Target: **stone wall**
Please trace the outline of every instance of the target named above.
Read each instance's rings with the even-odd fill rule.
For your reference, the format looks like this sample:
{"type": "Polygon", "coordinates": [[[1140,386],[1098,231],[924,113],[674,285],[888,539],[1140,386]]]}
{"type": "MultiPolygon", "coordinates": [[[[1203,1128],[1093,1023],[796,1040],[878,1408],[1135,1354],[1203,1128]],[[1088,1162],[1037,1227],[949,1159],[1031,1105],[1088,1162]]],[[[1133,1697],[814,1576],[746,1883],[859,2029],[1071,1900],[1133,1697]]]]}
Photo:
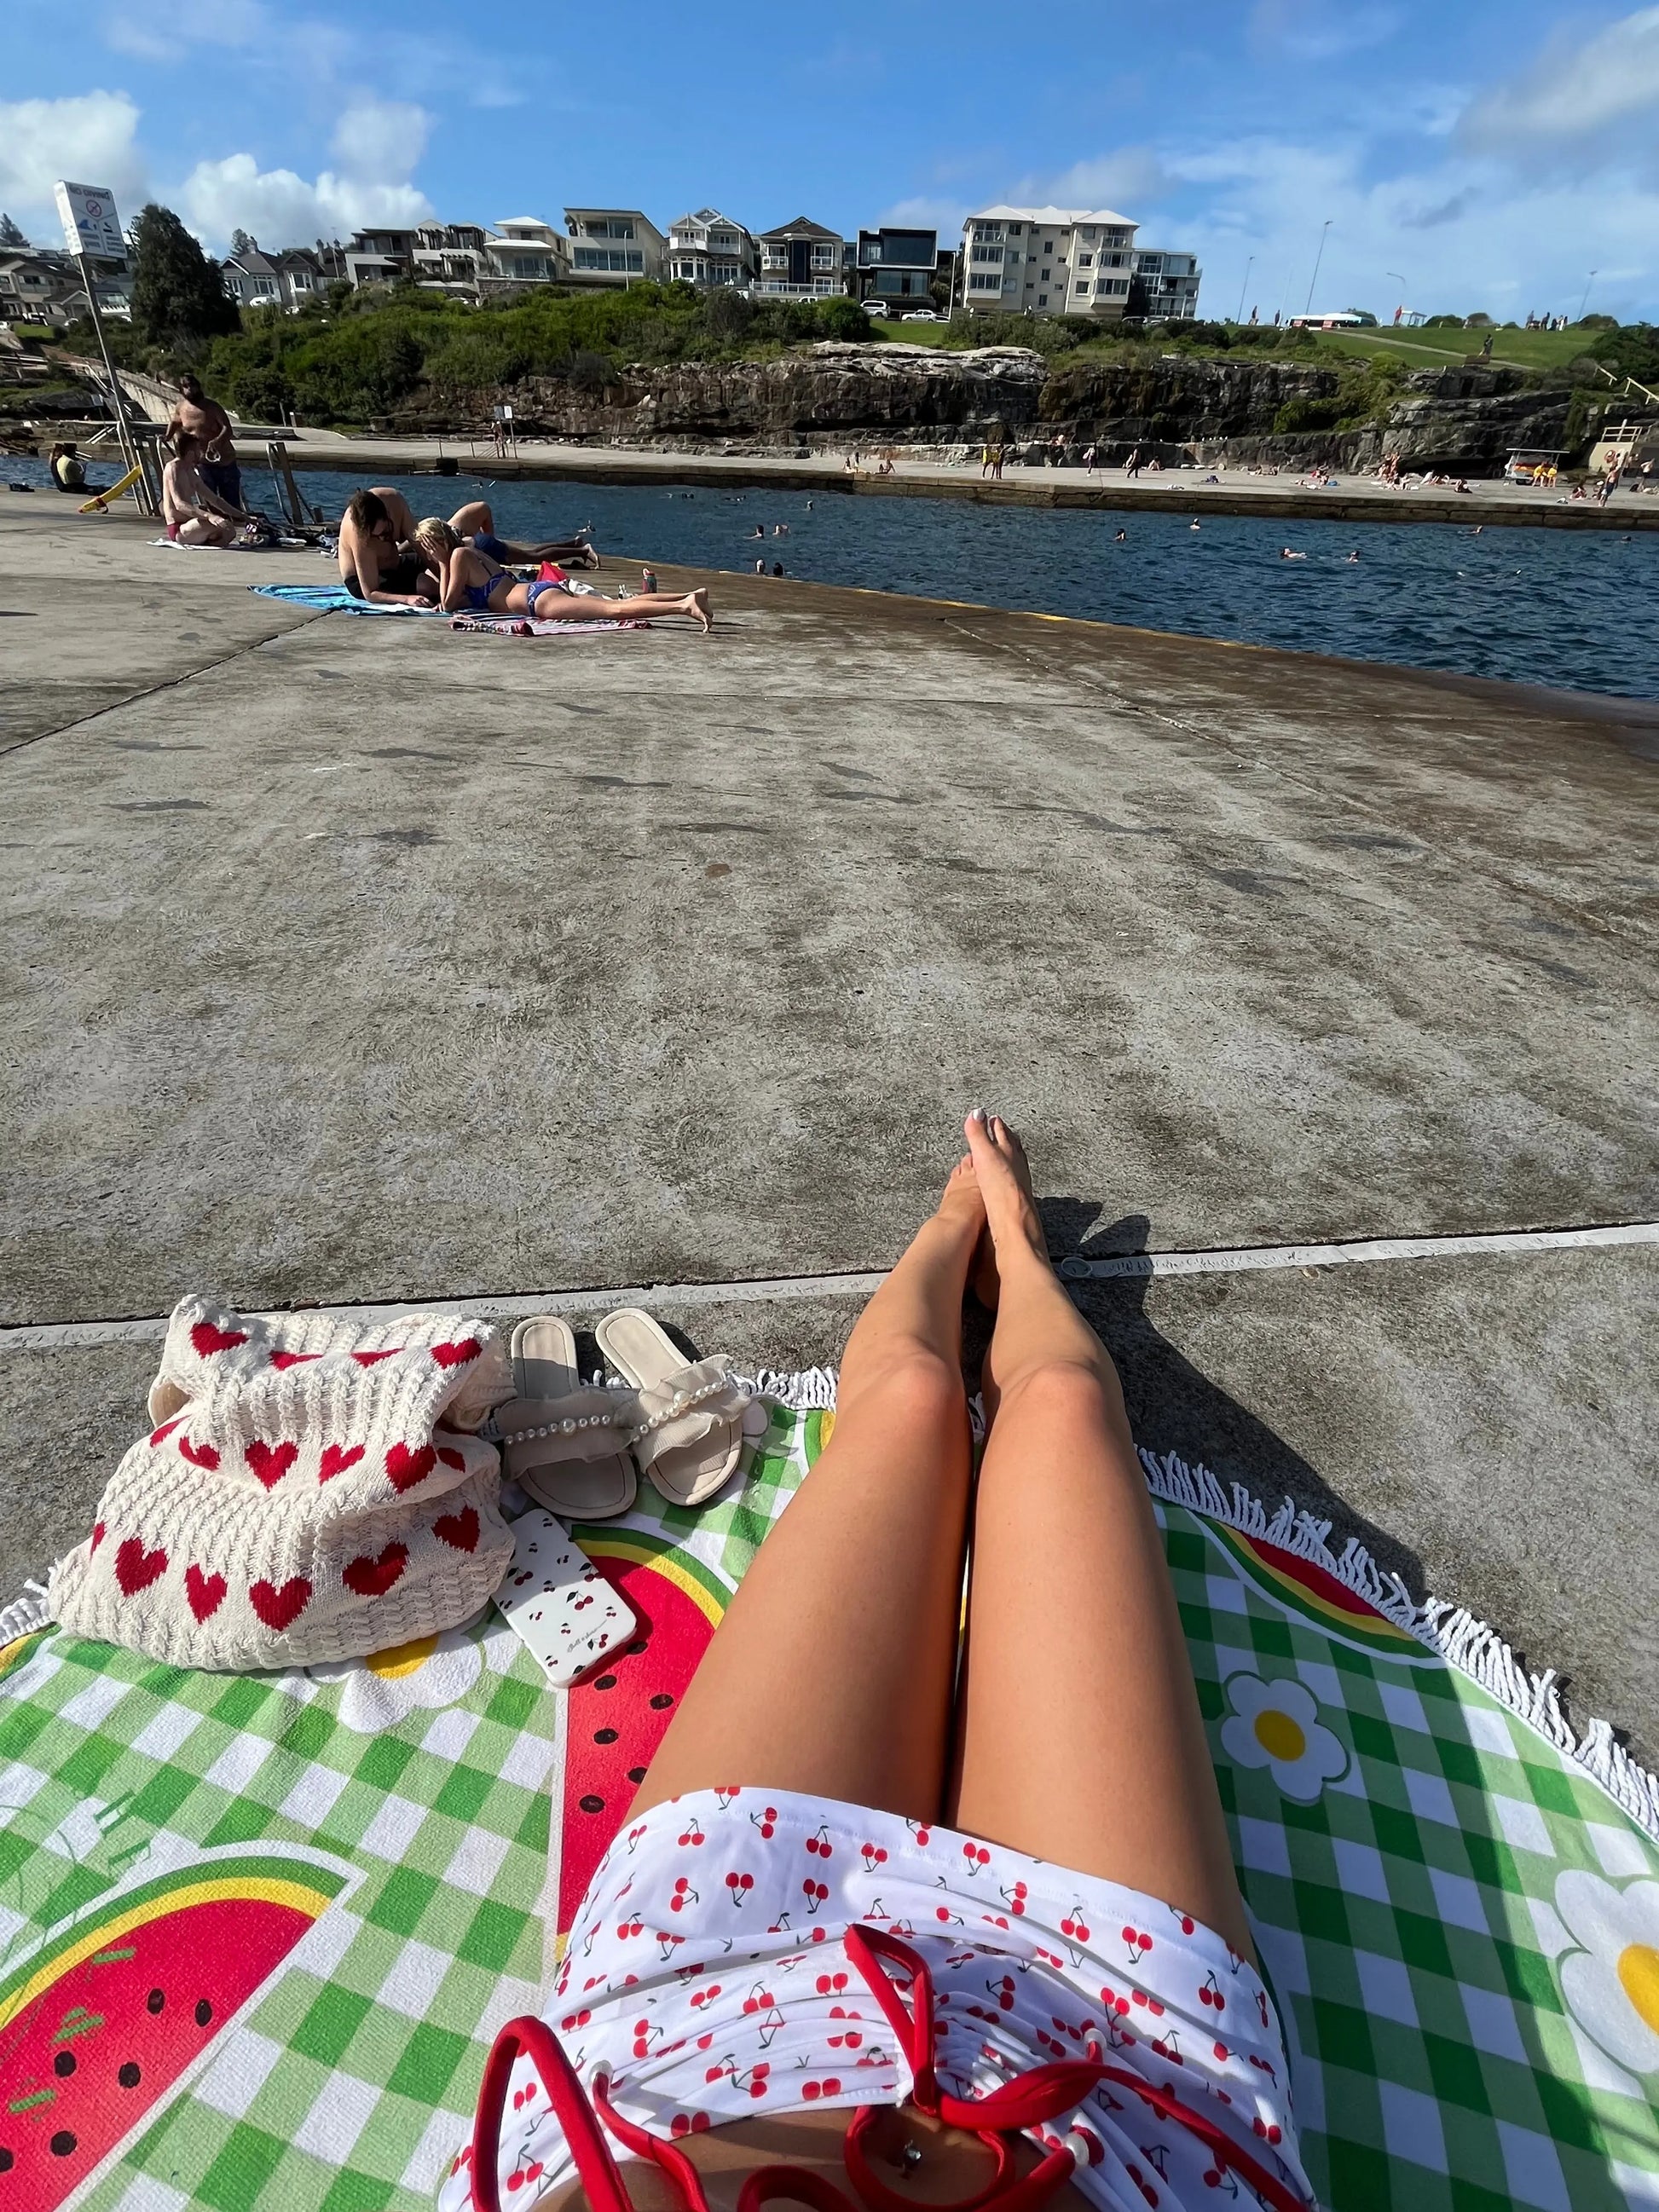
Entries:
{"type": "Polygon", "coordinates": [[[1533,386],[1520,372],[1478,366],[1410,374],[1380,422],[1346,422],[1346,410],[1364,402],[1334,369],[1273,359],[1210,360],[1177,355],[1153,362],[1054,363],[1018,347],[950,352],[892,344],[823,343],[770,360],[623,368],[604,389],[534,378],[507,392],[520,423],[567,439],[675,448],[733,445],[744,449],[999,442],[1030,453],[1056,436],[1078,450],[1092,442],[1108,464],[1138,446],[1146,459],[1281,462],[1321,459],[1350,467],[1369,465],[1392,450],[1410,465],[1476,475],[1497,474],[1511,447],[1564,445],[1570,392],[1533,386]]]}

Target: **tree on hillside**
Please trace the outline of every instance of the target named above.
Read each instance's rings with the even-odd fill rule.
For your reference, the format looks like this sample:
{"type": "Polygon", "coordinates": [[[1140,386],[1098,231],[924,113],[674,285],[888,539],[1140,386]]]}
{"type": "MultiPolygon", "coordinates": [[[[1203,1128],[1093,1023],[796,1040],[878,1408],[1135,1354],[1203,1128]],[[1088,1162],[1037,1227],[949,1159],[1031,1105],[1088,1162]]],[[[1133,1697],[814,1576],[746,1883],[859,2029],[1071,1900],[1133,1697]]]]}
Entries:
{"type": "Polygon", "coordinates": [[[214,337],[239,328],[238,309],[224,293],[218,266],[204,253],[198,243],[173,211],[151,202],[143,208],[132,226],[133,270],[130,297],[134,330],[144,342],[174,351],[187,350],[214,337]]]}
{"type": "Polygon", "coordinates": [[[26,249],[29,243],[24,233],[9,215],[0,211],[0,248],[14,251],[26,249]]]}
{"type": "Polygon", "coordinates": [[[256,250],[256,242],[246,230],[239,227],[233,231],[231,244],[232,254],[239,258],[247,255],[256,250]]]}

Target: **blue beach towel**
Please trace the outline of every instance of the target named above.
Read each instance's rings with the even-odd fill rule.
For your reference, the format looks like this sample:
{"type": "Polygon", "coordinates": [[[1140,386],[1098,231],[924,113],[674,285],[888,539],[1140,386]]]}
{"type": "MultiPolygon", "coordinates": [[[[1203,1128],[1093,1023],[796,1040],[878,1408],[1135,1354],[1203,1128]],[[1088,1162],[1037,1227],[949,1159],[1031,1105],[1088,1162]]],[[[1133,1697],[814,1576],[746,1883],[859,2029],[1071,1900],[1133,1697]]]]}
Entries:
{"type": "Polygon", "coordinates": [[[319,611],[344,611],[360,616],[397,617],[435,615],[442,611],[435,606],[386,605],[373,604],[355,597],[341,585],[267,584],[249,586],[251,591],[319,611]]]}

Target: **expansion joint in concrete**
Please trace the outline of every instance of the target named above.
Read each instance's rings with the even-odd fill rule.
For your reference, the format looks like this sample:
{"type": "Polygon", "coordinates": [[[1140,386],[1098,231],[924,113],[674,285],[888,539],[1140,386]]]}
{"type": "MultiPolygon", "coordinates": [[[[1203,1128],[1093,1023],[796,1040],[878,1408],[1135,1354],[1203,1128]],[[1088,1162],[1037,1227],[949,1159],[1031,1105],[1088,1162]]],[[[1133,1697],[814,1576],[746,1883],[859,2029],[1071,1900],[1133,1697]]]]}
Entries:
{"type": "MultiPolygon", "coordinates": [[[[1542,1257],[1557,1253],[1659,1244],[1659,1221],[1456,1236],[1413,1237],[1092,1257],[1073,1253],[1058,1260],[1059,1273],[1069,1282],[1293,1270],[1312,1273],[1338,1266],[1455,1258],[1542,1257]]],[[[679,1309],[828,1297],[867,1297],[886,1279],[886,1271],[810,1274],[785,1278],[592,1286],[552,1291],[362,1302],[317,1309],[332,1316],[375,1321],[416,1310],[445,1313],[480,1312],[506,1317],[539,1314],[589,1314],[655,1299],[679,1309]]],[[[0,1327],[0,1352],[61,1351],[160,1340],[166,1333],[167,1316],[153,1316],[0,1327]]]]}

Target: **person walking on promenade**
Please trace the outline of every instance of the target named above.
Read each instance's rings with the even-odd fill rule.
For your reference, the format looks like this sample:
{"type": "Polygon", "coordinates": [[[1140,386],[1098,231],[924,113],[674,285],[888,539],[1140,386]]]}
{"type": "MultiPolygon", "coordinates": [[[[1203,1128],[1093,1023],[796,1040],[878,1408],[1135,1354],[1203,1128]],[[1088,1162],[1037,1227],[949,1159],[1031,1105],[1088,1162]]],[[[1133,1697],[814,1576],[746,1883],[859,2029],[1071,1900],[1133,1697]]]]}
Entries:
{"type": "Polygon", "coordinates": [[[994,448],[993,458],[993,481],[1002,481],[1006,456],[1006,447],[1000,442],[994,448]]]}
{"type": "Polygon", "coordinates": [[[990,474],[993,465],[993,450],[988,443],[981,449],[981,480],[990,474]]]}
{"type": "Polygon", "coordinates": [[[834,1435],[757,1554],[716,1630],[581,1905],[543,2021],[524,2014],[504,2027],[485,2070],[472,2148],[439,2192],[440,2212],[699,2203],[772,2203],[858,2212],[844,2178],[866,2205],[1104,2212],[1134,2202],[1187,2212],[1223,2203],[1309,2212],[1280,2021],[1255,1963],[1175,1593],[1113,1362],[1054,1273],[1020,1139],[1001,1118],[976,1112],[941,1200],[857,1322],[842,1362],[834,1435]],[[968,1286],[996,1318],[981,1379],[987,1434],[976,1475],[963,1367],[963,1309],[968,1286]],[[964,1568],[969,1568],[966,1641],[958,1648],[964,1568]]]}
{"type": "Polygon", "coordinates": [[[244,509],[240,466],[234,447],[230,418],[222,404],[206,396],[198,378],[189,372],[179,380],[179,398],[167,427],[166,437],[177,451],[177,438],[181,430],[191,433],[201,441],[201,458],[198,465],[203,483],[228,507],[240,512],[244,509]]]}
{"type": "Polygon", "coordinates": [[[1125,464],[1126,478],[1131,480],[1136,477],[1139,472],[1142,464],[1140,450],[1138,444],[1131,452],[1125,464]]]}

